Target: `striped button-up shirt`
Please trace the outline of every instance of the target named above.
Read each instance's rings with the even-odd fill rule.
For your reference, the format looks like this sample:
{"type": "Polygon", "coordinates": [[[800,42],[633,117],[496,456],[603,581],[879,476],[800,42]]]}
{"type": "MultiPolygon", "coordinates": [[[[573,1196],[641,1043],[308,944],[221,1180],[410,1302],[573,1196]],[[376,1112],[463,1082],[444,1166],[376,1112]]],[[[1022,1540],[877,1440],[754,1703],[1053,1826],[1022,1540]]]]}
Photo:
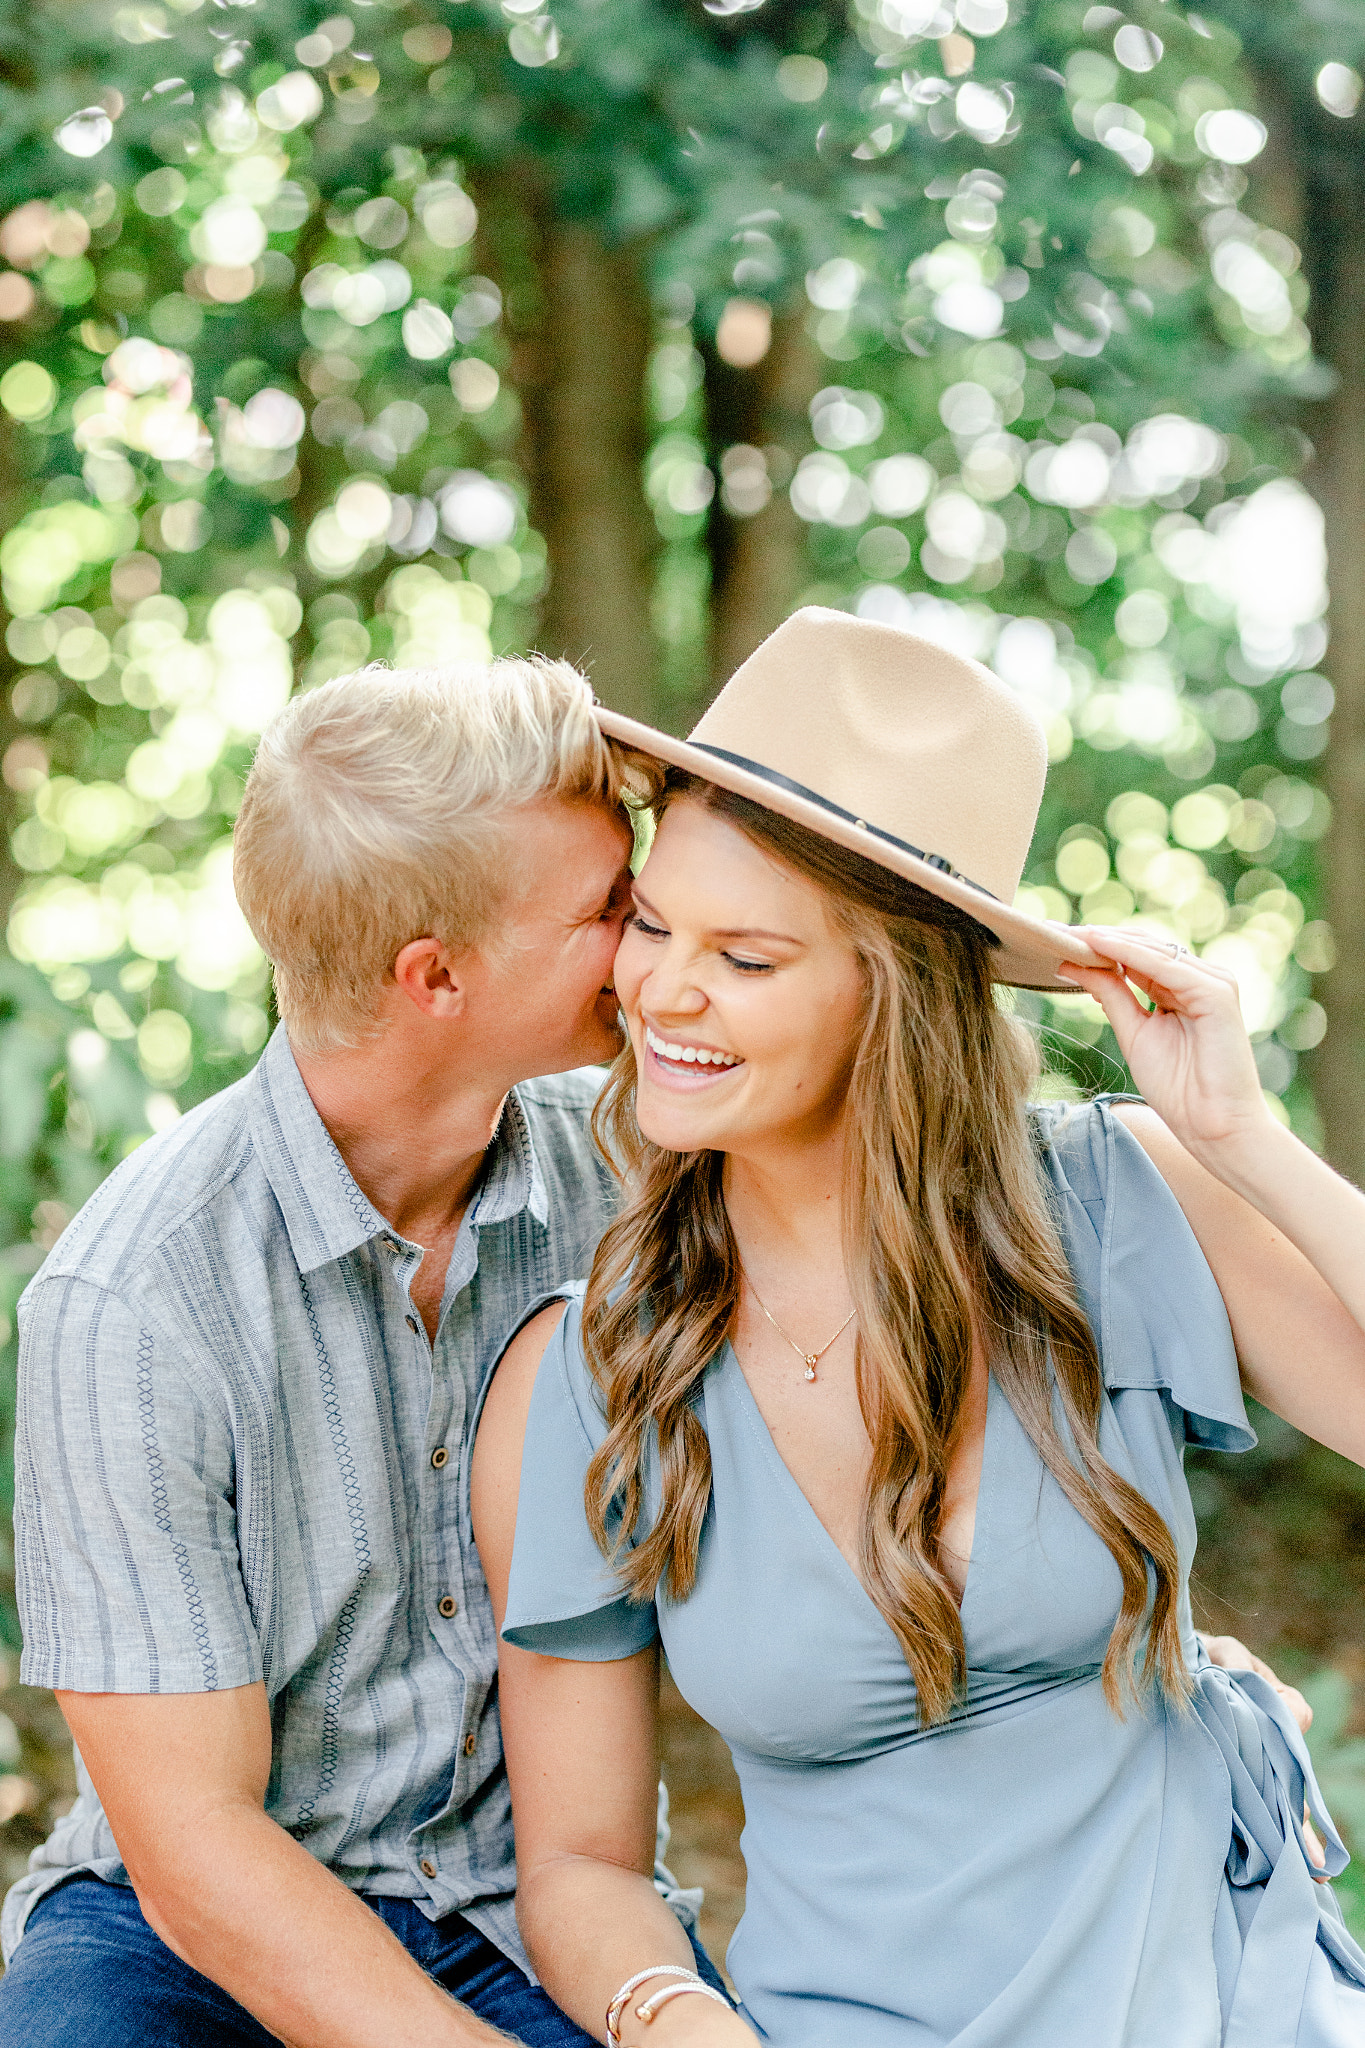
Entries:
{"type": "MultiPolygon", "coordinates": [[[[136,1151],[87,1202],[27,1289],[20,1308],[20,1395],[16,1450],[16,1544],[25,1683],[83,1692],[192,1693],[265,1682],[274,1733],[266,1811],[354,1890],[414,1900],[431,1919],[458,1909],[518,1962],[511,1818],[493,1690],[497,1638],[470,1527],[468,1469],[474,1421],[488,1374],[527,1301],[584,1271],[613,1195],[586,1126],[599,1075],[586,1072],[525,1083],[509,1094],[486,1170],[458,1231],[434,1345],[410,1299],[422,1248],[396,1234],[360,1191],[319,1118],[280,1030],[251,1074],[136,1151]]],[[[78,1801],[10,1892],[2,1921],[6,1956],[36,1899],[77,1868],[126,1883],[112,1832],[83,1770],[78,1801]]]]}

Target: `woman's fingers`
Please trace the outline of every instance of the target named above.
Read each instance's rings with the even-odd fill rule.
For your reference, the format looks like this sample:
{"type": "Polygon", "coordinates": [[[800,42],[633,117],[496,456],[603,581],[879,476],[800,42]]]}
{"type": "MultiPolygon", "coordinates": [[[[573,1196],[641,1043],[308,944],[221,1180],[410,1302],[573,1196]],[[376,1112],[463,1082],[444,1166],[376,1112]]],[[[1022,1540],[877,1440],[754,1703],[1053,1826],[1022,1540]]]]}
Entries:
{"type": "Polygon", "coordinates": [[[1141,978],[1173,991],[1195,988],[1200,981],[1202,964],[1184,950],[1178,952],[1145,936],[1121,931],[1093,931],[1085,928],[1082,933],[1091,949],[1113,962],[1115,970],[1131,981],[1141,978]]]}
{"type": "Polygon", "coordinates": [[[1326,1858],[1325,1848],[1306,1808],[1301,1828],[1305,1848],[1310,1864],[1315,1871],[1325,1873],[1315,1881],[1323,1882],[1328,1881],[1325,1874],[1326,1858]]]}
{"type": "Polygon", "coordinates": [[[1122,971],[1084,966],[1077,963],[1067,963],[1057,970],[1057,978],[1079,988],[1100,1003],[1112,1025],[1118,1030],[1121,1018],[1139,1019],[1147,1014],[1122,971]]]}
{"type": "Polygon", "coordinates": [[[1306,1734],[1311,1726],[1313,1718],[1312,1708],[1299,1690],[1291,1685],[1271,1677],[1271,1683],[1302,1732],[1306,1734]]]}
{"type": "MultiPolygon", "coordinates": [[[[1211,1636],[1201,1633],[1201,1640],[1212,1662],[1224,1669],[1253,1671],[1272,1686],[1303,1733],[1307,1733],[1313,1719],[1312,1708],[1297,1689],[1279,1679],[1272,1667],[1249,1650],[1240,1640],[1230,1635],[1211,1636]]],[[[1300,1826],[1308,1860],[1315,1871],[1325,1872],[1326,1857],[1324,1848],[1306,1807],[1300,1826]]]]}
{"type": "Polygon", "coordinates": [[[1156,939],[1150,935],[1123,929],[1084,926],[1076,928],[1091,950],[1114,962],[1115,968],[1131,980],[1145,979],[1173,992],[1206,988],[1211,981],[1235,991],[1236,977],[1218,963],[1205,961],[1181,945],[1156,939]]]}
{"type": "Polygon", "coordinates": [[[1221,1668],[1232,1671],[1245,1670],[1255,1671],[1273,1684],[1278,1684],[1277,1675],[1238,1638],[1228,1633],[1214,1635],[1200,1630],[1199,1637],[1212,1663],[1221,1668]]]}
{"type": "Polygon", "coordinates": [[[1141,932],[1078,926],[1078,937],[1088,951],[1108,962],[1103,969],[1066,961],[1058,976],[1092,996],[1103,1009],[1138,1090],[1184,1144],[1195,1149],[1244,1124],[1251,1113],[1264,1114],[1265,1106],[1242,1014],[1236,980],[1225,968],[1204,962],[1184,949],[1141,932]]]}
{"type": "Polygon", "coordinates": [[[1238,1007],[1236,979],[1224,968],[1145,934],[1102,928],[1079,927],[1088,947],[1113,962],[1107,970],[1086,969],[1068,961],[1061,976],[1095,996],[1108,1009],[1103,990],[1125,987],[1130,996],[1135,989],[1159,1009],[1195,1014],[1222,1007],[1227,1000],[1238,1007]]]}

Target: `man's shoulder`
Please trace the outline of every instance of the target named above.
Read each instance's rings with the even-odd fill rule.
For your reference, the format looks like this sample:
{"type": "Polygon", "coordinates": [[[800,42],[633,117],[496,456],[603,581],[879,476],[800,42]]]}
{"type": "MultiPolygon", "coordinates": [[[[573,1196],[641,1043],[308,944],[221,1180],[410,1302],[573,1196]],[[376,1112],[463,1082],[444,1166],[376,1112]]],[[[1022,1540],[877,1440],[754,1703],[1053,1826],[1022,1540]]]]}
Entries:
{"type": "Polygon", "coordinates": [[[520,1082],[515,1091],[543,1172],[557,1173],[573,1181],[586,1177],[595,1184],[604,1168],[591,1125],[592,1112],[608,1077],[604,1067],[587,1067],[520,1082]]]}
{"type": "Polygon", "coordinates": [[[561,1225],[572,1216],[575,1231],[588,1230],[590,1239],[596,1237],[615,1203],[615,1182],[591,1129],[591,1114],[608,1076],[604,1067],[588,1067],[521,1082],[515,1091],[529,1130],[552,1217],[561,1225]]]}
{"type": "Polygon", "coordinates": [[[517,1084],[516,1095],[529,1114],[536,1110],[568,1112],[585,1123],[607,1081],[608,1069],[600,1066],[590,1066],[531,1079],[517,1084]]]}
{"type": "Polygon", "coordinates": [[[249,1075],[193,1109],[171,1127],[142,1143],[113,1171],[78,1211],[29,1285],[28,1295],[50,1280],[78,1279],[99,1286],[126,1288],[171,1240],[238,1183],[254,1157],[249,1113],[255,1076],[249,1075]]]}

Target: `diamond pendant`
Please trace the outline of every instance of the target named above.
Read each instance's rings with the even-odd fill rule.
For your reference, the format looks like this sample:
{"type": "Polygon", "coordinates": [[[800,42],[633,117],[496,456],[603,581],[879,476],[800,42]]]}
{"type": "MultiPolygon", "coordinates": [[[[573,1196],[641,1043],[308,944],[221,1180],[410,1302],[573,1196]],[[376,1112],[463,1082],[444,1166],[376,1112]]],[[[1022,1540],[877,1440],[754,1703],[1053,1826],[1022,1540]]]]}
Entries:
{"type": "Polygon", "coordinates": [[[816,1380],[816,1367],[819,1354],[805,1356],[805,1370],[804,1377],[808,1382],[816,1380]]]}

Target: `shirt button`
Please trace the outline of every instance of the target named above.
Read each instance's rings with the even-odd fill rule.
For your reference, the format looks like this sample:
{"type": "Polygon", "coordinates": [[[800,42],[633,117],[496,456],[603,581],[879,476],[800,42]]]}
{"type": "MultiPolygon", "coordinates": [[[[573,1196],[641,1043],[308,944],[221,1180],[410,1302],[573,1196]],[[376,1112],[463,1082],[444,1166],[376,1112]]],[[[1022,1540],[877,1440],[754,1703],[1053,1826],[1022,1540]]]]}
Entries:
{"type": "Polygon", "coordinates": [[[472,1757],[476,1754],[477,1746],[477,1737],[471,1733],[466,1736],[463,1744],[464,1754],[468,1757],[472,1757]]]}
{"type": "Polygon", "coordinates": [[[438,1604],[438,1611],[443,1618],[451,1618],[457,1613],[458,1603],[454,1596],[448,1594],[441,1598],[438,1604]]]}
{"type": "Polygon", "coordinates": [[[416,1334],[418,1330],[418,1323],[414,1316],[409,1314],[405,1319],[408,1327],[413,1334],[416,1334]]]}
{"type": "Polygon", "coordinates": [[[445,1467],[449,1459],[449,1449],[442,1444],[433,1450],[430,1461],[433,1468],[439,1470],[445,1467]]]}
{"type": "Polygon", "coordinates": [[[432,1860],[425,1858],[420,1861],[420,1869],[422,1874],[429,1879],[435,1878],[437,1874],[437,1866],[432,1860]]]}

